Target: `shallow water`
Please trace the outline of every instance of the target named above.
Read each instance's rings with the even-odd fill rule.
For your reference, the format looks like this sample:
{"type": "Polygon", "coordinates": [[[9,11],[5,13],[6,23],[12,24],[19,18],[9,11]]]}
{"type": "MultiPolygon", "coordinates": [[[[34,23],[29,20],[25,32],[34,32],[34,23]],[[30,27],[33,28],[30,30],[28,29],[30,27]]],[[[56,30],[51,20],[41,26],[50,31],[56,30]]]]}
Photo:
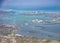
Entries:
{"type": "MultiPolygon", "coordinates": [[[[39,20],[53,20],[54,18],[53,17],[49,17],[49,15],[48,14],[43,14],[43,15],[25,15],[25,14],[17,14],[17,13],[3,13],[3,15],[0,15],[0,23],[6,23],[6,24],[14,24],[14,25],[17,25],[19,28],[18,32],[17,33],[22,35],[25,35],[25,36],[37,37],[37,38],[46,38],[46,39],[51,39],[51,40],[60,40],[60,22],[59,23],[49,23],[49,22],[48,23],[38,23],[39,20]],[[32,22],[32,20],[35,20],[36,22],[35,23],[34,22],[32,22]],[[37,21],[36,20],[37,20],[37,21]]],[[[52,16],[51,14],[50,16],[52,16]]],[[[55,16],[55,15],[54,15],[55,16]]],[[[57,16],[57,15],[56,15],[57,16]]]]}

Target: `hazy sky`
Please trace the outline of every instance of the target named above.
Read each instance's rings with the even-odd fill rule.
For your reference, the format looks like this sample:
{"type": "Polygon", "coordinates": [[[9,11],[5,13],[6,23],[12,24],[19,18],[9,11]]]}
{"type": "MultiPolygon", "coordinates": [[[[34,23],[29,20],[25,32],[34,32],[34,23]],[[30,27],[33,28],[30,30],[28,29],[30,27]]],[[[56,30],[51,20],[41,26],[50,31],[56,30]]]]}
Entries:
{"type": "MultiPolygon", "coordinates": [[[[50,9],[55,10],[60,10],[60,4],[59,6],[60,2],[59,4],[60,0],[5,0],[2,5],[2,8],[5,8],[10,9],[8,8],[17,9],[41,9],[45,10],[43,9],[48,10],[52,10],[50,9]]],[[[1,0],[0,2],[2,2],[1,0]]]]}

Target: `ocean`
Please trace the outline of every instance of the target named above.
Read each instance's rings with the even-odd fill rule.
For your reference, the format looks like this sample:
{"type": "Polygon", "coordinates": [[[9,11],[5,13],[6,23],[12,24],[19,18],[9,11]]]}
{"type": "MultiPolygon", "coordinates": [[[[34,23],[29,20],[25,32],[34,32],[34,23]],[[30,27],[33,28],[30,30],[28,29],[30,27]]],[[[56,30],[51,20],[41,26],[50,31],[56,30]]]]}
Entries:
{"type": "Polygon", "coordinates": [[[53,40],[60,40],[60,20],[59,22],[55,21],[57,22],[53,21],[55,22],[51,21],[53,22],[50,21],[56,19],[55,16],[57,16],[57,14],[51,15],[53,14],[44,14],[46,13],[42,14],[37,14],[39,15],[32,14],[34,15],[27,14],[23,14],[12,12],[9,13],[5,12],[7,13],[2,13],[2,15],[0,15],[0,23],[3,23],[15,25],[19,27],[19,31],[18,29],[17,34],[20,34],[24,36],[27,36],[39,38],[53,40]]]}

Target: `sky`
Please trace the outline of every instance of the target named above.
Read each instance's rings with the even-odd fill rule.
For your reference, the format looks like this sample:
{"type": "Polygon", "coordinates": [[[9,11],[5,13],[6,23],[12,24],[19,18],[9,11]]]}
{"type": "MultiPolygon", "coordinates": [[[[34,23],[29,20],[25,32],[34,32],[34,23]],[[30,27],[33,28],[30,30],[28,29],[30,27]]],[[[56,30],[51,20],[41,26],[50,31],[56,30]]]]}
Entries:
{"type": "Polygon", "coordinates": [[[0,7],[4,1],[5,0],[0,0],[0,7]]]}
{"type": "Polygon", "coordinates": [[[8,9],[13,9],[26,10],[60,10],[60,0],[0,0],[0,4],[1,8],[8,9]]]}

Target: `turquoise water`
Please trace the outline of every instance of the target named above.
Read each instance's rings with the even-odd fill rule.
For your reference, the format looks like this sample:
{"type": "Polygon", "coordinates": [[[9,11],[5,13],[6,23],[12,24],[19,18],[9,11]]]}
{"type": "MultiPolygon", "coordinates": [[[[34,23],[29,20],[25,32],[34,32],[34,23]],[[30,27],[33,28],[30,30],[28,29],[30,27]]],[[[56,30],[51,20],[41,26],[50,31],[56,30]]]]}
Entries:
{"type": "MultiPolygon", "coordinates": [[[[18,32],[16,33],[26,36],[28,36],[40,38],[44,38],[54,40],[60,40],[60,23],[48,23],[50,22],[46,23],[33,23],[32,20],[37,20],[35,19],[42,20],[53,20],[55,18],[51,17],[48,16],[52,16],[52,14],[48,15],[49,14],[37,15],[28,15],[15,13],[14,12],[12,13],[4,13],[1,15],[0,16],[0,23],[13,24],[18,26],[19,28],[18,32]]],[[[57,16],[57,15],[56,14],[56,16],[57,16]]]]}

